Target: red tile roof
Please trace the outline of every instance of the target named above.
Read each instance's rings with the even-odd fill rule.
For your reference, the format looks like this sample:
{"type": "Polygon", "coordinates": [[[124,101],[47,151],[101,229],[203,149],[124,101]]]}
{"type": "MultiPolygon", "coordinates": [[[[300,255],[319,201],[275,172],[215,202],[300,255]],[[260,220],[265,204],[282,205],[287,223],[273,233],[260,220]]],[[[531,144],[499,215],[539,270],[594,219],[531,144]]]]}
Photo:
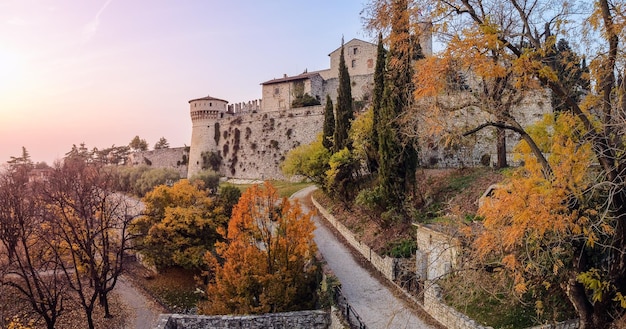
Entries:
{"type": "Polygon", "coordinates": [[[308,79],[309,78],[316,75],[320,74],[316,72],[311,72],[309,73],[303,73],[299,75],[289,77],[285,77],[276,79],[274,79],[261,83],[261,85],[266,85],[278,83],[291,81],[308,79]]]}

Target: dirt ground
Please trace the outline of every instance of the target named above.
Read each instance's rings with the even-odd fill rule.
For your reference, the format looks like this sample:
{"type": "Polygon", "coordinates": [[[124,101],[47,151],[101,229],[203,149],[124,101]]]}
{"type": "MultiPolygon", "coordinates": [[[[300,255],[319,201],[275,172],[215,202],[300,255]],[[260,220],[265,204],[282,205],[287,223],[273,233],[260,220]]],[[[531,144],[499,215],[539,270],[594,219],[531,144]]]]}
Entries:
{"type": "MultiPolygon", "coordinates": [[[[10,287],[5,286],[0,288],[0,328],[7,328],[10,321],[16,321],[32,329],[46,328],[45,322],[34,312],[31,305],[18,293],[10,287]]],[[[130,313],[128,309],[115,294],[110,294],[109,304],[113,318],[104,319],[104,313],[102,308],[97,303],[93,313],[93,317],[95,328],[100,329],[121,329],[125,328],[125,321],[130,313]]],[[[57,321],[56,328],[79,329],[85,329],[87,321],[82,307],[74,300],[67,298],[63,305],[65,310],[57,321]]]]}

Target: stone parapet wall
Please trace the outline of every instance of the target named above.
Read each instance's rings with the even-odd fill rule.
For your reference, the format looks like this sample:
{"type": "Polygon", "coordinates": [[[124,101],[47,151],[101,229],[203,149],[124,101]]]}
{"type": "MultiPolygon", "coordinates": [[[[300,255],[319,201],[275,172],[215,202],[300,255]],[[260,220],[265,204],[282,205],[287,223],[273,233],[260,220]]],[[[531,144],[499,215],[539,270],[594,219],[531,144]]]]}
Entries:
{"type": "Polygon", "coordinates": [[[564,321],[556,324],[550,324],[542,325],[531,327],[525,329],[578,329],[579,327],[579,320],[575,319],[571,320],[564,321]]]}
{"type": "Polygon", "coordinates": [[[379,255],[368,246],[358,240],[355,235],[323,207],[312,197],[312,202],[318,210],[326,219],[346,240],[352,247],[360,253],[382,274],[389,280],[393,282],[395,279],[395,268],[398,260],[394,258],[379,255]]]}
{"type": "Polygon", "coordinates": [[[167,148],[148,151],[142,151],[130,153],[128,157],[129,159],[129,164],[134,166],[147,165],[153,168],[171,168],[177,170],[181,177],[187,177],[187,167],[189,155],[189,149],[186,147],[178,147],[176,148],[167,148]]]}
{"type": "Polygon", "coordinates": [[[431,281],[426,281],[425,285],[423,306],[426,312],[447,328],[452,329],[493,329],[492,327],[482,326],[470,318],[444,303],[441,297],[441,290],[438,285],[431,281]]]}
{"type": "MultiPolygon", "coordinates": [[[[442,298],[441,289],[437,284],[431,281],[426,281],[424,292],[424,301],[423,306],[427,313],[449,329],[494,329],[491,327],[481,325],[464,314],[445,304],[442,298]]],[[[573,319],[554,324],[549,324],[530,327],[525,329],[575,329],[579,328],[579,322],[577,319],[573,319]]]]}
{"type": "Polygon", "coordinates": [[[262,103],[262,99],[257,99],[246,102],[241,102],[229,104],[227,106],[227,112],[231,114],[237,114],[244,113],[257,112],[261,111],[262,103]]]}
{"type": "Polygon", "coordinates": [[[169,314],[162,314],[159,319],[155,329],[211,329],[224,328],[237,329],[241,328],[252,329],[279,328],[308,329],[327,329],[332,325],[329,311],[315,310],[313,311],[305,311],[256,315],[228,315],[208,316],[169,314]]]}

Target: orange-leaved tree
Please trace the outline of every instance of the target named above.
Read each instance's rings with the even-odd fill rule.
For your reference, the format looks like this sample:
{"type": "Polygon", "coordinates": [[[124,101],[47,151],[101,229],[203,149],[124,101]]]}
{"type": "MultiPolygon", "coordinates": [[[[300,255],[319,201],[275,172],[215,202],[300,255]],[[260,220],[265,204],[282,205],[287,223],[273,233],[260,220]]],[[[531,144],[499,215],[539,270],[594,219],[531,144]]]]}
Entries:
{"type": "Polygon", "coordinates": [[[616,302],[624,304],[626,301],[617,287],[601,277],[600,272],[590,267],[592,261],[585,260],[588,255],[603,255],[615,232],[615,218],[602,215],[603,199],[599,194],[589,192],[595,183],[594,156],[591,143],[584,140],[584,127],[576,117],[563,112],[556,117],[550,116],[529,131],[545,153],[549,154],[547,160],[552,170],[551,177],[545,178],[542,166],[532,154],[527,144],[523,143],[518,147],[524,155],[525,166],[515,170],[504,188],[496,190],[492,199],[484,203],[479,210],[479,214],[485,217],[483,230],[475,241],[473,247],[482,262],[501,264],[503,269],[513,278],[515,294],[531,294],[535,300],[536,309],[540,316],[549,303],[554,303],[554,294],[573,299],[584,295],[584,291],[575,291],[580,283],[588,287],[591,302],[601,302],[608,295],[616,302]]]}
{"type": "MultiPolygon", "coordinates": [[[[507,77],[498,73],[499,65],[492,65],[487,60],[502,59],[497,64],[505,65],[505,72],[511,71],[515,87],[532,89],[539,88],[536,93],[551,92],[560,110],[576,117],[584,129],[578,135],[580,146],[589,142],[598,170],[586,170],[593,179],[581,195],[571,191],[566,195],[548,195],[561,198],[563,215],[584,219],[590,216],[582,214],[580,206],[593,201],[592,209],[602,209],[596,215],[607,225],[601,244],[594,238],[601,236],[586,235],[575,243],[577,254],[564,265],[573,271],[561,283],[580,319],[580,328],[605,328],[610,326],[615,317],[626,312],[626,303],[622,303],[626,290],[626,190],[625,184],[626,164],[625,148],[626,78],[624,74],[624,39],[626,35],[625,2],[621,0],[537,0],[529,1],[505,0],[410,0],[414,6],[423,9],[412,21],[431,20],[436,32],[443,32],[452,47],[459,45],[471,45],[467,52],[457,57],[466,62],[470,59],[472,72],[487,72],[483,68],[493,67],[493,82],[507,77]],[[586,55],[590,60],[590,74],[582,74],[583,83],[575,87],[569,77],[558,69],[561,64],[571,67],[582,65],[572,56],[572,62],[556,64],[559,37],[588,46],[586,55]]],[[[544,180],[535,183],[557,186],[558,169],[545,158],[534,139],[523,134],[528,132],[524,127],[516,126],[514,121],[502,123],[497,116],[484,124],[503,127],[518,132],[533,150],[536,161],[541,165],[544,180]]],[[[372,0],[375,9],[389,7],[384,5],[396,0],[372,0]]],[[[512,209],[507,214],[512,218],[520,217],[512,209]]],[[[546,243],[541,234],[536,243],[546,243]]],[[[549,194],[558,193],[562,190],[550,190],[549,194]]],[[[471,119],[472,112],[463,117],[471,119]]],[[[522,265],[533,267],[533,262],[522,265]]]]}
{"type": "Polygon", "coordinates": [[[253,314],[311,309],[317,301],[316,292],[320,279],[320,267],[315,258],[317,248],[313,240],[314,225],[309,214],[304,213],[298,202],[279,198],[275,188],[267,182],[262,186],[251,186],[241,197],[240,201],[234,208],[227,232],[222,232],[227,241],[216,245],[216,254],[207,253],[205,259],[212,269],[209,274],[210,282],[207,288],[207,301],[198,307],[203,314],[253,314]]]}

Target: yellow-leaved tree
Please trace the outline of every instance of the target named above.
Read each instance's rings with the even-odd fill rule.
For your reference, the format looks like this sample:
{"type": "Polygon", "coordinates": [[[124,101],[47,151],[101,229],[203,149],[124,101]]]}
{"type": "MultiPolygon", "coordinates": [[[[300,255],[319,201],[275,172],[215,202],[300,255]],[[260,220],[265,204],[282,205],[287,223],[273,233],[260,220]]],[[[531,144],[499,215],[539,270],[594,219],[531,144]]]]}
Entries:
{"type": "Polygon", "coordinates": [[[216,254],[207,253],[205,258],[210,267],[207,300],[199,306],[200,313],[209,314],[255,314],[309,309],[315,306],[317,300],[316,293],[321,277],[320,267],[315,257],[317,249],[313,239],[314,226],[309,214],[304,213],[298,202],[279,198],[275,188],[267,182],[262,186],[257,185],[247,189],[233,210],[227,233],[222,231],[227,241],[216,244],[216,254]]]}
{"type": "Polygon", "coordinates": [[[203,257],[208,250],[212,250],[215,243],[221,239],[218,230],[226,227],[227,220],[226,211],[216,200],[208,196],[206,191],[184,179],[171,186],[163,185],[158,186],[151,191],[143,198],[146,208],[143,216],[139,217],[133,224],[133,231],[138,235],[137,244],[147,261],[153,264],[158,268],[177,266],[196,269],[203,268],[203,257]]]}

